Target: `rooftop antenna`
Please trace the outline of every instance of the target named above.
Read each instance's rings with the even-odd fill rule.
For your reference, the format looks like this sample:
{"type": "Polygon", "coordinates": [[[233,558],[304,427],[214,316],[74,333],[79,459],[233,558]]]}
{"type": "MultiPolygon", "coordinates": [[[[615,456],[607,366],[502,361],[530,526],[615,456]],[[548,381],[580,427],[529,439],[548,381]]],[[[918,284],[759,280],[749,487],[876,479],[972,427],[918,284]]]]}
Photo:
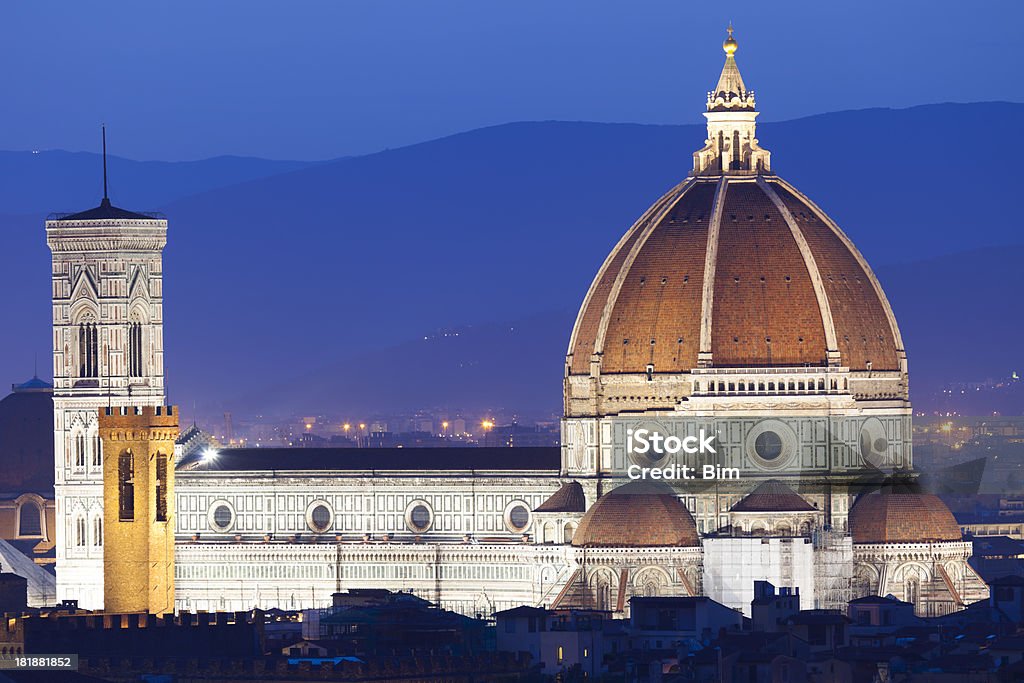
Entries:
{"type": "Polygon", "coordinates": [[[102,132],[102,150],[103,172],[103,203],[109,203],[108,192],[107,162],[106,151],[106,144],[105,123],[101,126],[102,132]]]}

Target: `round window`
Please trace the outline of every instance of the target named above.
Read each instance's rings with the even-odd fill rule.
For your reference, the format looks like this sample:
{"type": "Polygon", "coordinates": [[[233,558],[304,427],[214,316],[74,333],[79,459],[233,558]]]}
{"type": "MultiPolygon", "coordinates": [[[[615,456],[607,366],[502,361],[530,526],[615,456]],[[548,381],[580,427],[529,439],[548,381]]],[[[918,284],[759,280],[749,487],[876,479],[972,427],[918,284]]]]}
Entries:
{"type": "Polygon", "coordinates": [[[218,503],[213,509],[211,517],[211,523],[214,529],[221,532],[227,532],[231,527],[234,520],[234,512],[228,504],[224,503],[218,503]]]}
{"type": "Polygon", "coordinates": [[[413,532],[422,533],[428,531],[432,525],[433,515],[430,509],[425,503],[420,502],[414,504],[409,511],[407,521],[408,525],[413,532]]]}
{"type": "Polygon", "coordinates": [[[507,509],[506,516],[506,524],[511,531],[518,533],[525,531],[530,522],[530,512],[526,505],[518,501],[507,509]]]}
{"type": "Polygon", "coordinates": [[[798,443],[798,438],[792,426],[781,420],[773,419],[766,419],[752,426],[745,436],[745,450],[752,465],[763,470],[779,470],[793,466],[799,466],[797,455],[799,450],[798,443]]]}
{"type": "Polygon", "coordinates": [[[754,445],[755,452],[764,460],[774,460],[782,454],[783,446],[781,437],[775,431],[764,431],[756,437],[754,445]]]}
{"type": "Polygon", "coordinates": [[[316,503],[309,512],[309,525],[312,530],[318,532],[324,532],[329,528],[332,522],[333,514],[329,507],[323,503],[316,503]]]}
{"type": "Polygon", "coordinates": [[[871,417],[863,423],[859,438],[860,453],[865,463],[876,468],[881,466],[886,462],[889,445],[885,428],[882,422],[877,418],[871,417]]]}

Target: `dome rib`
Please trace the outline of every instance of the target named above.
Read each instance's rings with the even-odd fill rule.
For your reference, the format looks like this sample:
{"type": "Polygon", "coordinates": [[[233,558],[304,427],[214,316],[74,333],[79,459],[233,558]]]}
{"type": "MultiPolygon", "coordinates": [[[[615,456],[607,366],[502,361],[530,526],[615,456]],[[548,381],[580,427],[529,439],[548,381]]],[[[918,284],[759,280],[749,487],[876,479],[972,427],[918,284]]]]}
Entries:
{"type": "Polygon", "coordinates": [[[597,308],[590,306],[599,294],[607,300],[608,292],[621,269],[621,264],[616,268],[615,263],[626,257],[631,251],[625,248],[634,242],[665,203],[669,201],[686,186],[692,184],[692,179],[688,178],[673,187],[648,208],[623,236],[608,255],[591,284],[582,303],[570,336],[566,367],[567,374],[589,374],[591,357],[603,350],[597,346],[597,332],[601,326],[606,313],[607,305],[597,308]],[[585,334],[592,329],[593,335],[585,334]]]}
{"type": "Polygon", "coordinates": [[[682,198],[686,196],[696,184],[696,179],[691,177],[679,186],[679,192],[667,202],[661,206],[655,217],[651,219],[634,242],[613,283],[601,317],[601,321],[594,347],[594,352],[603,354],[605,350],[607,333],[612,313],[617,303],[624,282],[629,275],[639,253],[643,248],[654,231],[661,226],[663,220],[679,202],[682,198]]]}
{"type": "Polygon", "coordinates": [[[706,250],[702,300],[700,343],[697,359],[697,366],[709,366],[713,361],[713,343],[714,286],[716,275],[720,234],[721,220],[728,181],[727,177],[723,176],[718,182],[713,201],[706,250]]]}
{"type": "Polygon", "coordinates": [[[757,184],[773,203],[786,222],[803,258],[818,302],[826,344],[827,361],[830,366],[840,364],[840,356],[834,319],[832,315],[831,308],[818,265],[804,235],[797,224],[791,212],[762,176],[758,176],[757,184]]]}
{"type": "MultiPolygon", "coordinates": [[[[875,297],[879,302],[887,319],[890,333],[894,341],[897,367],[892,369],[905,369],[905,348],[895,315],[878,279],[868,263],[852,241],[838,225],[815,203],[792,185],[780,177],[774,177],[773,181],[814,212],[817,217],[845,247],[847,251],[851,254],[871,284],[875,297]]],[[[846,365],[850,365],[849,360],[845,359],[846,365]]]]}

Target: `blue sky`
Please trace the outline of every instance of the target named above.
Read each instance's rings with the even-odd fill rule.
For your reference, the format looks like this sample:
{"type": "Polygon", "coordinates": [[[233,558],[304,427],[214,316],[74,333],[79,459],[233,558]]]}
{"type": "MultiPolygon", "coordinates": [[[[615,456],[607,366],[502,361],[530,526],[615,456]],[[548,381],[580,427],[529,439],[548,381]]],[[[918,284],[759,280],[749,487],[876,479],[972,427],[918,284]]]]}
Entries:
{"type": "Polygon", "coordinates": [[[230,154],[314,160],[363,153],[508,121],[555,119],[653,123],[700,122],[701,93],[712,87],[723,57],[720,46],[727,20],[736,24],[741,70],[758,97],[764,121],[845,109],[952,101],[1020,100],[1021,43],[1018,33],[1024,14],[1021,2],[734,2],[531,0],[504,2],[476,0],[330,0],[295,2],[178,0],[174,2],[53,2],[5,3],[0,11],[0,94],[4,99],[0,149],[96,150],[100,121],[110,125],[113,151],[129,158],[179,160],[230,154]]]}

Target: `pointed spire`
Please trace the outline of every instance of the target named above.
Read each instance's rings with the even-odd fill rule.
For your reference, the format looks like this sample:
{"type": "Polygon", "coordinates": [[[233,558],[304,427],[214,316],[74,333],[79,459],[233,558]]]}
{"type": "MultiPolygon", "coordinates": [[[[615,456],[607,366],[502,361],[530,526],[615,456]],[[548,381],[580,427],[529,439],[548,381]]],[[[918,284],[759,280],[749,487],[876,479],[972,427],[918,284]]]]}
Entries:
{"type": "Polygon", "coordinates": [[[106,143],[105,124],[102,124],[102,151],[103,173],[103,198],[100,206],[109,206],[110,203],[108,193],[107,161],[106,148],[106,143]]]}
{"type": "Polygon", "coordinates": [[[734,55],[738,49],[738,43],[733,36],[734,30],[730,21],[727,31],[728,35],[723,44],[723,49],[726,55],[726,60],[718,82],[714,90],[708,93],[707,111],[718,111],[740,109],[754,110],[755,106],[753,92],[747,90],[735,60],[734,55]]]}

